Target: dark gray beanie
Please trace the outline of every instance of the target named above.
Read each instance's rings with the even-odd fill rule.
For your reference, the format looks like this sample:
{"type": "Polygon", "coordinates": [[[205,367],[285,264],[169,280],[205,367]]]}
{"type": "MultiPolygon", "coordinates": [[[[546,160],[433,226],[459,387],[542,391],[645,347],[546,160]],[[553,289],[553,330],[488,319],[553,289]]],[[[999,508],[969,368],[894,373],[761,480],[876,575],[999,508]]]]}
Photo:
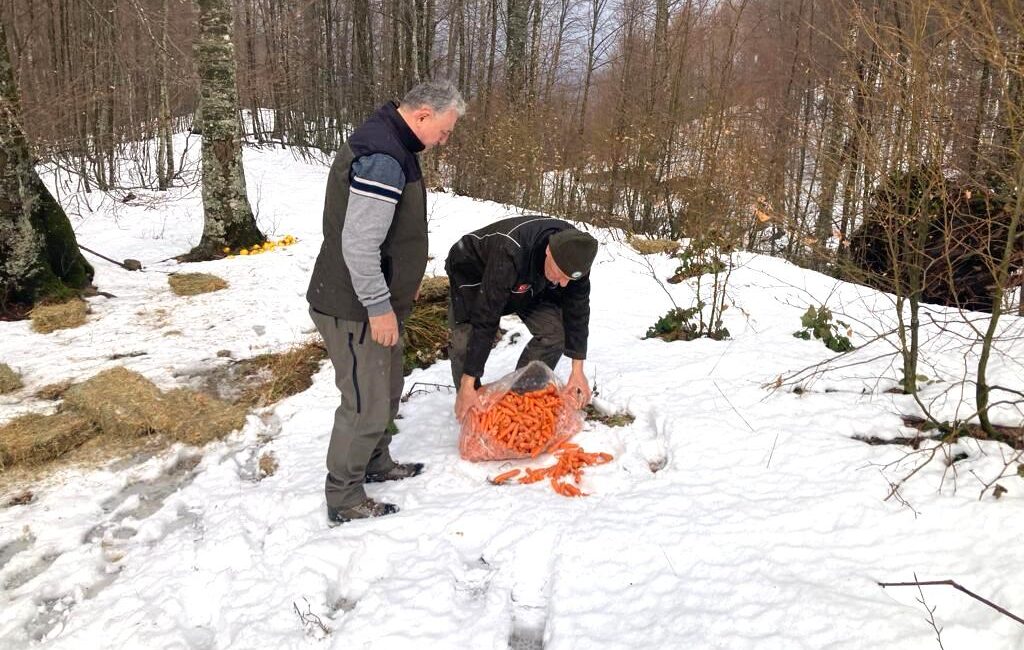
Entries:
{"type": "Polygon", "coordinates": [[[589,272],[593,261],[596,256],[598,243],[595,238],[588,234],[572,228],[568,228],[552,235],[549,239],[549,245],[553,259],[558,268],[572,279],[576,279],[589,272]]]}

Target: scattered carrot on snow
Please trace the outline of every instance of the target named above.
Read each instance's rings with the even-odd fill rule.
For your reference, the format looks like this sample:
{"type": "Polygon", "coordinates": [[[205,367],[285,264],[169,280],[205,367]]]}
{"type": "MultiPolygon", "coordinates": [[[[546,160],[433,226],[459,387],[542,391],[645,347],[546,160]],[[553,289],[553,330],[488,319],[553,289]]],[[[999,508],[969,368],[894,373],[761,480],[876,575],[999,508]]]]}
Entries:
{"type": "Polygon", "coordinates": [[[505,482],[518,474],[521,471],[518,469],[514,469],[498,475],[491,479],[491,482],[496,485],[501,484],[505,482]]]}
{"type": "Polygon", "coordinates": [[[524,475],[515,482],[520,484],[534,483],[547,478],[556,493],[567,497],[588,496],[579,487],[584,467],[605,464],[613,459],[612,455],[601,452],[590,453],[585,451],[578,444],[565,442],[556,447],[554,454],[556,461],[554,465],[542,468],[533,468],[515,469],[498,475],[490,480],[494,484],[502,484],[515,477],[522,471],[524,475]],[[571,478],[572,483],[566,481],[571,478]]]}

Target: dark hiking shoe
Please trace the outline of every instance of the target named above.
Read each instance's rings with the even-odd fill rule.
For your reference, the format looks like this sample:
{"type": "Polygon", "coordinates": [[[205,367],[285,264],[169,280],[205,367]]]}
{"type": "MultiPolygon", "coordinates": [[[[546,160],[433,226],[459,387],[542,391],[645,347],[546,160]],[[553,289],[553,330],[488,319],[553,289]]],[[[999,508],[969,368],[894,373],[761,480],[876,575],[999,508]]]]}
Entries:
{"type": "Polygon", "coordinates": [[[362,519],[383,516],[399,512],[398,506],[388,503],[381,503],[368,498],[364,501],[354,506],[346,508],[337,508],[327,507],[327,515],[329,522],[333,525],[347,522],[356,519],[362,519]]]}
{"type": "Polygon", "coordinates": [[[368,472],[365,477],[364,483],[372,483],[400,480],[416,476],[422,473],[424,467],[424,463],[399,463],[390,469],[382,472],[368,472]]]}

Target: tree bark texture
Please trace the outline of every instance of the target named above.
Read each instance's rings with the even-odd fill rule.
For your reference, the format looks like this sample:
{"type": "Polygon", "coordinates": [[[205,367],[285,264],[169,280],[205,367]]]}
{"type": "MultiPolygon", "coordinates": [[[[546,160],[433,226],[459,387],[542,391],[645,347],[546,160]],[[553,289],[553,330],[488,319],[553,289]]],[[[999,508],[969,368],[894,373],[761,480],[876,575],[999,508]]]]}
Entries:
{"type": "Polygon", "coordinates": [[[247,197],[242,157],[235,72],[234,46],[231,39],[232,29],[231,4],[229,0],[198,0],[200,34],[197,47],[203,114],[202,191],[204,211],[204,228],[201,241],[184,259],[189,262],[222,256],[222,248],[247,247],[263,241],[264,237],[258,228],[247,197]]]}
{"type": "Polygon", "coordinates": [[[0,21],[0,315],[17,306],[30,306],[42,300],[67,298],[90,284],[93,276],[93,269],[81,255],[74,232],[65,213],[38,176],[21,124],[23,120],[20,101],[9,54],[4,26],[0,21]]]}

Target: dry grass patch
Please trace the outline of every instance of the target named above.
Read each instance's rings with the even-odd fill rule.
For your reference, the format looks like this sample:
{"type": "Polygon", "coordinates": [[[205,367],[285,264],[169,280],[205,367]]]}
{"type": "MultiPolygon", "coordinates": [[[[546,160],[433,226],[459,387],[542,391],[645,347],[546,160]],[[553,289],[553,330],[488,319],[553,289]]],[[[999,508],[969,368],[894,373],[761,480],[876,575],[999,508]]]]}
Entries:
{"type": "Polygon", "coordinates": [[[63,412],[52,415],[30,414],[16,418],[0,428],[0,470],[5,470],[16,464],[35,465],[60,457],[97,434],[97,429],[89,419],[80,413],[70,412],[63,412]]]}
{"type": "Polygon", "coordinates": [[[156,432],[190,445],[201,446],[241,428],[245,425],[247,410],[245,406],[229,403],[188,389],[175,389],[165,394],[166,408],[154,418],[156,432]]]}
{"type": "Polygon", "coordinates": [[[446,305],[435,303],[415,304],[411,314],[405,323],[404,330],[405,340],[403,354],[403,373],[407,375],[415,368],[425,368],[430,366],[445,354],[449,336],[446,305]]]}
{"type": "Polygon", "coordinates": [[[52,401],[61,399],[67,391],[73,384],[69,379],[64,381],[58,382],[46,385],[37,390],[34,395],[38,399],[52,401]]]}
{"type": "Polygon", "coordinates": [[[420,287],[419,295],[417,299],[417,303],[430,303],[441,302],[446,303],[449,291],[449,279],[445,276],[425,276],[420,287]]]}
{"type": "Polygon", "coordinates": [[[73,299],[67,302],[59,304],[41,305],[36,307],[28,313],[31,320],[31,327],[34,331],[47,334],[57,330],[79,327],[85,323],[89,312],[87,303],[80,299],[73,299]]]}
{"type": "Polygon", "coordinates": [[[192,376],[192,383],[202,393],[230,403],[253,407],[265,406],[308,389],[312,384],[312,375],[319,371],[320,363],[327,358],[326,348],[318,336],[281,353],[269,353],[220,365],[216,365],[192,376]]]}
{"type": "Polygon", "coordinates": [[[65,389],[61,411],[54,415],[29,414],[0,427],[0,490],[10,485],[15,486],[39,479],[57,469],[73,465],[98,466],[117,458],[158,453],[174,442],[200,446],[243,427],[246,419],[246,405],[232,404],[186,388],[164,392],[138,373],[118,367],[104,371],[81,383],[65,389]]]}
{"type": "Polygon", "coordinates": [[[264,406],[304,391],[312,385],[312,375],[318,371],[321,362],[327,358],[326,348],[318,339],[293,348],[281,353],[266,354],[243,360],[236,365],[232,372],[236,379],[248,384],[242,392],[238,402],[253,406],[264,406]]]}
{"type": "Polygon", "coordinates": [[[671,255],[679,251],[680,243],[673,240],[663,239],[650,239],[631,235],[628,238],[629,245],[642,255],[658,254],[665,253],[671,255]]]}
{"type": "Polygon", "coordinates": [[[176,273],[168,276],[168,282],[172,291],[178,296],[191,296],[221,290],[228,287],[228,283],[220,277],[211,274],[201,273],[176,273]]]}
{"type": "Polygon", "coordinates": [[[116,367],[101,372],[87,380],[68,389],[64,397],[66,407],[78,410],[85,414],[104,432],[121,437],[141,436],[156,432],[153,425],[154,411],[161,407],[161,392],[154,384],[139,374],[122,367],[116,367]]]}
{"type": "Polygon", "coordinates": [[[97,431],[82,444],[53,459],[33,464],[29,463],[15,464],[0,471],[0,494],[22,490],[33,483],[44,479],[59,471],[74,467],[86,469],[106,467],[118,459],[135,458],[142,460],[165,450],[170,442],[166,438],[158,436],[149,436],[138,438],[125,438],[114,436],[97,431]]]}
{"type": "Polygon", "coordinates": [[[417,302],[404,326],[403,372],[407,375],[415,368],[427,368],[440,358],[444,358],[449,339],[447,316],[446,291],[442,302],[417,302]]]}
{"type": "Polygon", "coordinates": [[[102,372],[80,384],[71,387],[65,394],[65,406],[83,413],[105,433],[121,437],[136,437],[156,434],[189,444],[200,445],[244,426],[246,411],[245,406],[235,405],[186,389],[177,389],[164,393],[145,377],[122,367],[116,367],[102,372]]]}
{"type": "Polygon", "coordinates": [[[273,452],[265,452],[260,457],[258,463],[260,481],[261,480],[268,477],[274,475],[279,467],[278,460],[273,452]]]}
{"type": "Polygon", "coordinates": [[[10,393],[23,387],[23,383],[19,374],[8,365],[4,363],[0,363],[0,394],[10,393]]]}

